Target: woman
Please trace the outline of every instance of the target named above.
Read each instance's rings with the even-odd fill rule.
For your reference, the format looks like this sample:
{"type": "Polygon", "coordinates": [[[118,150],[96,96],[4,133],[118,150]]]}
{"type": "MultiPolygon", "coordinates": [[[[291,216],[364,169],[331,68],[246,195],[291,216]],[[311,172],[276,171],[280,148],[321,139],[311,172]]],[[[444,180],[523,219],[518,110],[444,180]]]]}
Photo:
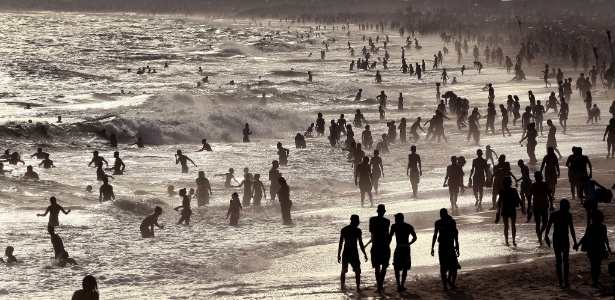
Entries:
{"type": "Polygon", "coordinates": [[[99,296],[97,284],[95,277],[88,275],[83,278],[82,285],[83,288],[81,290],[75,291],[71,299],[74,300],[98,300],[99,296]]]}
{"type": "Polygon", "coordinates": [[[500,108],[502,116],[502,135],[505,136],[504,132],[506,131],[508,134],[508,136],[511,136],[510,132],[507,126],[509,119],[509,114],[507,110],[503,104],[500,104],[500,108]]]}
{"type": "Polygon", "coordinates": [[[592,287],[600,287],[599,280],[601,270],[601,264],[603,259],[608,256],[607,252],[611,254],[611,249],[609,245],[606,226],[602,223],[604,220],[604,214],[598,210],[593,215],[592,220],[592,224],[588,225],[585,234],[579,242],[574,246],[574,250],[577,251],[580,245],[582,251],[586,252],[590,262],[591,270],[590,270],[592,281],[592,287]]]}
{"type": "Polygon", "coordinates": [[[500,189],[498,193],[498,206],[497,213],[503,218],[504,224],[504,234],[506,246],[509,246],[508,238],[509,222],[510,221],[512,229],[512,242],[514,247],[516,247],[516,207],[521,206],[523,215],[526,215],[525,206],[519,195],[519,194],[516,188],[512,188],[512,179],[506,176],[503,180],[503,188],[500,189]]]}
{"type": "Polygon", "coordinates": [[[401,118],[401,119],[400,123],[398,127],[399,131],[400,139],[402,143],[406,143],[406,134],[407,122],[406,118],[401,118]]]}
{"type": "Polygon", "coordinates": [[[279,160],[279,165],[284,166],[286,166],[288,163],[288,159],[289,151],[288,149],[283,147],[281,142],[278,142],[277,145],[278,152],[277,153],[279,157],[278,162],[279,160]]]}
{"type": "Polygon", "coordinates": [[[240,214],[241,209],[242,211],[242,206],[239,200],[239,197],[237,193],[233,193],[232,196],[226,218],[229,219],[230,216],[230,221],[229,225],[232,226],[237,226],[240,214]]]}
{"type": "Polygon", "coordinates": [[[197,203],[198,207],[204,206],[208,204],[209,204],[209,198],[212,193],[211,187],[209,181],[205,176],[204,171],[199,171],[198,176],[198,177],[195,181],[197,185],[197,203]]]}

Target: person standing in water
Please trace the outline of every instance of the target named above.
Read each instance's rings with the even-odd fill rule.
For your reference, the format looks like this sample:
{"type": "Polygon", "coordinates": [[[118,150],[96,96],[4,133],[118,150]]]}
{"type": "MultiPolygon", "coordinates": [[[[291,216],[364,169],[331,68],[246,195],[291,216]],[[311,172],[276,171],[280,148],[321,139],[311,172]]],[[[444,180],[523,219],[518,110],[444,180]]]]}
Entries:
{"type": "Polygon", "coordinates": [[[99,192],[99,201],[101,204],[104,200],[105,201],[115,200],[115,196],[114,194],[113,187],[109,184],[108,183],[108,179],[109,178],[105,177],[101,180],[103,181],[103,185],[100,187],[99,192]]]}
{"type": "Polygon", "coordinates": [[[114,151],[114,156],[115,160],[113,170],[113,175],[123,175],[124,169],[125,169],[125,165],[119,155],[119,153],[117,150],[115,153],[114,151]]]}
{"type": "Polygon", "coordinates": [[[69,208],[66,212],[63,207],[58,204],[57,205],[57,201],[55,197],[51,197],[49,201],[50,201],[50,205],[47,208],[44,214],[37,214],[38,217],[44,217],[48,215],[46,214],[50,214],[49,219],[48,226],[59,226],[59,212],[63,212],[66,216],[68,214],[72,211],[69,208]]]}
{"type": "Polygon", "coordinates": [[[404,287],[407,276],[407,272],[411,269],[411,245],[418,240],[413,226],[404,222],[404,215],[400,213],[395,215],[395,223],[391,227],[389,238],[390,240],[395,235],[397,244],[394,253],[394,260],[393,265],[394,265],[396,281],[399,293],[407,289],[404,287]],[[412,236],[412,240],[408,240],[410,236],[412,236]],[[400,272],[401,274],[401,281],[400,278],[400,272]]]}
{"type": "Polygon", "coordinates": [[[263,183],[260,179],[260,174],[254,174],[254,179],[252,183],[252,189],[251,193],[253,198],[253,205],[256,206],[260,206],[261,204],[261,199],[264,197],[266,200],[266,189],[263,183]]]}
{"type": "Polygon", "coordinates": [[[357,166],[355,172],[354,178],[355,186],[359,185],[361,196],[361,205],[363,208],[365,199],[365,193],[369,196],[371,206],[373,206],[373,202],[371,190],[373,185],[372,182],[372,175],[369,163],[370,159],[367,157],[363,157],[362,163],[357,166]]]}
{"type": "Polygon", "coordinates": [[[209,199],[212,194],[212,191],[211,186],[209,181],[205,176],[204,171],[199,171],[198,176],[198,178],[194,181],[197,185],[197,203],[198,207],[201,207],[206,205],[209,204],[209,199]]]}
{"type": "Polygon", "coordinates": [[[554,198],[556,183],[557,185],[557,180],[560,176],[559,160],[556,155],[553,147],[548,147],[547,154],[543,159],[540,170],[541,174],[544,170],[544,177],[546,182],[549,186],[551,190],[552,194],[552,198],[554,198]]]}
{"type": "Polygon", "coordinates": [[[371,258],[372,266],[375,270],[375,274],[377,285],[377,292],[385,291],[383,285],[387,267],[388,267],[390,258],[390,246],[389,248],[390,240],[389,233],[390,221],[384,217],[385,211],[385,205],[379,203],[377,210],[377,216],[370,218],[369,225],[369,230],[371,234],[371,241],[372,245],[371,252],[371,258]]]}
{"type": "Polygon", "coordinates": [[[371,160],[370,164],[372,168],[372,173],[373,187],[375,191],[375,194],[378,195],[378,191],[379,185],[378,185],[380,177],[384,177],[384,169],[382,161],[382,159],[379,155],[379,151],[378,150],[374,150],[374,155],[371,160]]]}
{"type": "Polygon", "coordinates": [[[277,145],[278,152],[277,153],[279,158],[278,159],[279,165],[284,166],[288,165],[288,161],[289,149],[283,147],[281,142],[278,142],[277,145]]]}
{"type": "Polygon", "coordinates": [[[516,207],[521,206],[522,210],[522,215],[526,213],[524,204],[519,195],[517,189],[512,187],[512,179],[506,176],[503,180],[503,188],[498,191],[498,207],[497,212],[502,218],[504,222],[504,231],[505,243],[507,247],[510,246],[508,237],[509,223],[512,228],[512,242],[514,247],[516,247],[516,207]]]}
{"type": "Polygon", "coordinates": [[[406,172],[410,179],[412,190],[412,198],[417,198],[418,185],[420,180],[420,176],[422,176],[422,170],[420,154],[419,156],[416,152],[417,148],[414,144],[411,148],[411,152],[408,156],[408,163],[406,172]]]}
{"type": "Polygon", "coordinates": [[[55,165],[53,164],[53,160],[49,159],[49,155],[47,152],[45,155],[45,158],[40,162],[38,166],[40,167],[43,166],[43,168],[47,169],[51,168],[55,168],[55,165]]]}
{"type": "Polygon", "coordinates": [[[470,173],[470,182],[469,186],[472,186],[474,195],[476,200],[475,205],[478,209],[482,208],[482,202],[485,184],[488,177],[488,173],[489,165],[486,159],[482,158],[483,152],[481,149],[476,150],[477,158],[473,159],[472,163],[472,167],[470,173]]]}
{"type": "Polygon", "coordinates": [[[252,197],[252,183],[251,176],[248,174],[244,174],[244,180],[237,186],[235,187],[244,187],[243,201],[242,205],[248,207],[250,206],[250,202],[252,197]]]}
{"type": "Polygon", "coordinates": [[[199,152],[206,151],[211,153],[212,149],[209,143],[208,144],[206,139],[202,139],[202,148],[196,151],[199,152]]]}
{"type": "Polygon", "coordinates": [[[71,299],[72,300],[99,300],[99,296],[97,283],[95,277],[88,275],[83,278],[82,285],[82,289],[75,291],[71,299]]]}
{"type": "Polygon", "coordinates": [[[445,208],[440,209],[440,220],[436,221],[434,225],[434,234],[432,239],[431,256],[435,255],[434,247],[437,239],[439,244],[438,255],[439,255],[440,273],[444,291],[448,291],[448,288],[457,289],[455,284],[457,275],[457,271],[460,267],[458,262],[458,258],[460,254],[459,250],[458,233],[454,219],[450,216],[445,208]]]}
{"type": "Polygon", "coordinates": [[[142,222],[140,226],[140,230],[141,232],[142,238],[153,238],[154,236],[154,225],[161,229],[165,228],[164,227],[163,225],[159,225],[158,222],[158,218],[162,213],[163,212],[161,207],[157,206],[155,208],[155,212],[151,215],[147,216],[142,222]]]}
{"type": "Polygon", "coordinates": [[[364,256],[366,263],[368,260],[362,238],[362,231],[358,227],[360,223],[359,216],[357,215],[352,215],[350,219],[350,224],[341,230],[338,249],[338,263],[342,263],[342,269],[340,277],[341,285],[341,290],[346,290],[345,281],[348,270],[348,265],[351,265],[355,274],[356,283],[357,287],[356,288],[357,292],[361,292],[360,283],[360,277],[361,273],[359,253],[358,252],[359,248],[356,246],[359,246],[364,256]]]}
{"type": "Polygon", "coordinates": [[[47,153],[45,151],[44,153],[42,148],[38,148],[36,153],[32,154],[30,158],[36,157],[38,159],[44,159],[47,153]]]}
{"type": "Polygon", "coordinates": [[[177,224],[181,224],[185,221],[185,225],[189,225],[191,214],[192,216],[191,203],[191,198],[188,194],[187,196],[186,188],[184,188],[179,190],[179,196],[182,197],[182,205],[179,206],[174,208],[175,211],[179,211],[180,207],[181,209],[182,207],[181,216],[177,224]]]}
{"type": "Polygon", "coordinates": [[[98,167],[99,164],[104,162],[107,167],[108,167],[108,163],[103,157],[99,156],[99,152],[98,151],[94,151],[93,153],[93,157],[88,166],[89,168],[93,163],[95,167],[98,167]]]}
{"type": "Polygon", "coordinates": [[[181,162],[182,172],[183,173],[188,173],[189,169],[187,163],[189,161],[196,167],[198,167],[192,160],[185,155],[183,155],[181,150],[177,150],[177,154],[175,156],[176,160],[176,164],[180,164],[181,162]]]}
{"type": "Polygon", "coordinates": [[[250,131],[249,124],[250,123],[246,123],[244,128],[243,131],[243,142],[245,143],[249,143],[250,141],[249,136],[253,133],[250,131]]]}
{"type": "Polygon", "coordinates": [[[292,201],[290,199],[290,189],[284,177],[279,177],[278,180],[279,184],[278,197],[280,203],[283,222],[284,225],[292,225],[293,223],[291,216],[292,201]]]}
{"type": "Polygon", "coordinates": [[[571,236],[573,240],[573,245],[577,245],[576,237],[573,222],[573,215],[569,212],[570,208],[570,202],[563,198],[560,202],[560,209],[552,213],[549,219],[545,232],[544,241],[550,248],[551,242],[549,235],[552,225],[553,227],[553,248],[556,260],[556,272],[559,284],[559,287],[570,288],[569,279],[569,256],[570,248],[569,237],[571,236]],[[564,270],[563,274],[564,280],[562,285],[562,262],[564,266],[564,270]]]}
{"type": "Polygon", "coordinates": [[[273,160],[275,161],[272,161],[272,166],[270,170],[269,170],[270,192],[270,201],[274,201],[278,192],[280,188],[279,179],[281,177],[281,173],[279,171],[279,163],[277,160],[273,160]]]}
{"type": "Polygon", "coordinates": [[[242,206],[239,200],[239,197],[237,193],[233,193],[230,202],[229,207],[226,218],[228,220],[230,216],[229,226],[238,226],[238,222],[240,215],[240,211],[242,210],[242,206]]]}

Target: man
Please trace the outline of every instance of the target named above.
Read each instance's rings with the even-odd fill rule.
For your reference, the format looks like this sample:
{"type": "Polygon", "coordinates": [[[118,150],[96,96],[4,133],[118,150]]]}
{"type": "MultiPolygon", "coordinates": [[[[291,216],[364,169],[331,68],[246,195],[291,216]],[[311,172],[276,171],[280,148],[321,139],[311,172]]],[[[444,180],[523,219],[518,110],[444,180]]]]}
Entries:
{"type": "Polygon", "coordinates": [[[489,166],[487,160],[482,157],[483,153],[481,149],[476,150],[477,158],[473,159],[472,164],[470,175],[470,186],[472,186],[474,194],[476,201],[475,205],[480,209],[482,206],[483,193],[486,180],[488,176],[488,172],[489,166]]]}
{"type": "Polygon", "coordinates": [[[555,189],[557,182],[557,180],[560,176],[559,160],[556,155],[553,147],[548,147],[547,154],[543,159],[540,170],[542,174],[544,170],[544,177],[552,192],[551,198],[554,198],[555,189]]]}
{"type": "Polygon", "coordinates": [[[396,248],[394,254],[394,260],[393,264],[395,269],[395,275],[399,293],[406,290],[404,286],[407,277],[407,273],[411,266],[411,252],[410,245],[414,243],[417,239],[413,226],[404,222],[404,215],[400,213],[395,215],[395,224],[391,225],[390,239],[395,235],[396,237],[396,248]],[[412,240],[408,241],[411,234],[412,240]],[[400,282],[400,272],[402,273],[400,282]]]}
{"type": "Polygon", "coordinates": [[[457,157],[452,155],[451,160],[451,165],[447,166],[447,171],[444,182],[443,186],[449,188],[449,195],[451,203],[451,207],[453,210],[458,208],[456,203],[459,192],[460,187],[463,183],[462,182],[463,171],[459,165],[457,165],[457,157]]]}
{"type": "Polygon", "coordinates": [[[65,211],[63,207],[58,204],[57,205],[57,201],[55,197],[51,197],[50,200],[50,204],[47,208],[44,214],[37,214],[38,217],[44,217],[48,214],[50,214],[49,219],[48,226],[59,226],[59,220],[58,216],[60,211],[64,213],[66,215],[71,212],[71,210],[65,211]]]}
{"type": "Polygon", "coordinates": [[[99,152],[98,151],[94,151],[93,153],[93,157],[91,161],[88,165],[88,167],[92,165],[93,163],[96,168],[100,163],[104,162],[107,167],[108,167],[108,163],[103,157],[99,156],[99,152]]]}
{"type": "Polygon", "coordinates": [[[360,276],[361,272],[359,255],[357,245],[358,244],[364,256],[366,263],[368,259],[362,239],[362,232],[358,227],[360,223],[358,215],[352,215],[350,219],[351,221],[350,225],[344,227],[341,231],[338,250],[338,263],[342,263],[342,269],[340,278],[342,291],[346,289],[345,284],[345,275],[348,271],[348,265],[351,265],[355,274],[357,292],[361,292],[360,285],[360,276]],[[343,252],[341,251],[343,246],[343,252]]]}
{"type": "Polygon", "coordinates": [[[272,167],[269,171],[270,191],[270,198],[273,202],[276,198],[276,196],[280,187],[278,179],[282,176],[281,175],[279,171],[279,163],[277,160],[273,160],[275,161],[272,161],[272,167]]]}
{"type": "Polygon", "coordinates": [[[573,157],[571,164],[572,169],[575,174],[575,176],[578,180],[576,182],[576,186],[578,198],[582,201],[581,197],[582,193],[582,187],[583,181],[582,179],[587,176],[590,180],[592,177],[592,166],[590,161],[588,157],[582,154],[582,150],[581,146],[576,148],[577,153],[573,157]],[[587,171],[589,167],[589,172],[587,171]]]}
{"type": "Polygon", "coordinates": [[[198,167],[192,160],[185,155],[183,155],[181,150],[177,150],[177,152],[175,156],[176,160],[176,164],[181,164],[182,169],[182,173],[188,173],[189,169],[187,163],[189,161],[196,167],[198,167]]]}
{"type": "Polygon", "coordinates": [[[568,280],[569,276],[569,251],[570,249],[569,236],[572,236],[573,242],[573,246],[577,244],[574,228],[572,214],[569,212],[570,208],[570,202],[564,198],[560,202],[560,210],[552,213],[549,219],[546,229],[544,240],[550,248],[551,242],[549,238],[549,233],[552,225],[554,227],[553,238],[553,248],[556,259],[556,271],[559,283],[559,287],[563,287],[562,282],[562,261],[564,265],[564,279],[565,287],[569,289],[570,285],[568,280]]]}
{"type": "Polygon", "coordinates": [[[99,190],[99,201],[101,204],[104,200],[105,201],[115,200],[115,196],[114,193],[113,188],[109,183],[108,185],[108,180],[107,176],[102,178],[103,184],[99,190]]]}
{"type": "Polygon", "coordinates": [[[158,217],[162,214],[162,208],[156,205],[154,214],[147,216],[142,222],[140,226],[140,230],[142,235],[142,238],[150,238],[154,237],[154,225],[161,229],[165,228],[164,227],[163,225],[159,225],[157,221],[158,221],[158,217]]]}
{"type": "Polygon", "coordinates": [[[38,180],[39,178],[38,174],[34,171],[32,166],[27,166],[27,170],[24,174],[23,176],[28,179],[33,179],[38,180]]]}
{"type": "Polygon", "coordinates": [[[68,263],[72,264],[77,265],[76,261],[68,256],[68,252],[66,252],[62,240],[58,234],[56,234],[53,226],[48,226],[48,232],[50,235],[51,242],[54,249],[55,258],[58,262],[58,266],[63,267],[68,263]]]}
{"type": "Polygon", "coordinates": [[[416,198],[417,196],[418,184],[420,180],[420,176],[422,176],[422,171],[421,160],[420,156],[416,152],[416,146],[412,145],[411,148],[411,154],[408,155],[408,159],[407,174],[410,178],[413,193],[411,198],[416,198]]]}
{"type": "Polygon", "coordinates": [[[375,274],[377,285],[377,292],[381,292],[384,291],[383,284],[390,257],[390,246],[389,248],[390,240],[389,233],[390,221],[384,217],[385,211],[385,205],[379,204],[377,210],[378,216],[370,218],[369,225],[369,230],[371,234],[371,240],[372,244],[371,253],[371,258],[372,266],[375,270],[375,274]]]}
{"type": "Polygon", "coordinates": [[[373,202],[371,190],[373,185],[372,182],[372,175],[369,163],[369,157],[363,157],[363,162],[357,166],[355,173],[354,180],[355,186],[359,186],[361,195],[361,206],[364,207],[365,194],[368,194],[371,206],[373,206],[373,202]]]}
{"type": "Polygon", "coordinates": [[[531,185],[528,200],[531,203],[535,220],[536,227],[535,228],[539,243],[541,246],[543,244],[542,235],[546,228],[548,220],[548,214],[549,208],[554,211],[552,193],[551,189],[547,183],[543,181],[543,177],[541,171],[536,171],[534,174],[536,181],[531,185]]]}
{"type": "Polygon", "coordinates": [[[532,182],[531,180],[529,166],[525,165],[523,160],[518,160],[518,165],[521,172],[521,176],[520,180],[522,181],[520,187],[520,197],[523,202],[527,201],[527,222],[530,222],[532,217],[532,212],[530,204],[531,204],[529,198],[529,193],[532,182]]]}
{"type": "Polygon", "coordinates": [[[460,267],[457,259],[460,254],[459,250],[458,233],[454,219],[450,216],[445,208],[440,209],[440,220],[436,221],[434,225],[435,229],[432,241],[431,254],[434,257],[434,248],[436,240],[438,240],[439,246],[438,255],[439,253],[440,273],[444,291],[448,291],[448,287],[456,289],[455,283],[457,275],[457,271],[460,267]]]}
{"type": "Polygon", "coordinates": [[[38,159],[45,159],[46,154],[49,154],[45,152],[44,153],[42,148],[38,148],[36,153],[33,154],[32,153],[31,158],[36,157],[38,159]]]}

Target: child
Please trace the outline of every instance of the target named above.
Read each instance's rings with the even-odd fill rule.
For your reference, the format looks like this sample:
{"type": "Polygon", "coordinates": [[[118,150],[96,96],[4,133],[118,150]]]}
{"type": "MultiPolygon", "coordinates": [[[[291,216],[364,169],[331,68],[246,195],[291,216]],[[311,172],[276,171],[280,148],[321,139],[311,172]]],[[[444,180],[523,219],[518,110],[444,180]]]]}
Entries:
{"type": "Polygon", "coordinates": [[[237,183],[240,183],[235,179],[234,174],[234,169],[232,168],[230,168],[228,172],[229,173],[222,174],[218,174],[213,176],[225,176],[225,188],[230,188],[232,187],[231,182],[231,180],[233,180],[237,183]]]}
{"type": "Polygon", "coordinates": [[[230,216],[230,221],[229,225],[233,226],[237,226],[240,214],[241,209],[242,211],[242,206],[239,200],[239,197],[237,193],[233,193],[232,196],[232,200],[231,198],[229,207],[226,218],[227,220],[230,216]]]}
{"type": "Polygon", "coordinates": [[[4,258],[0,258],[0,262],[11,263],[17,263],[17,260],[15,256],[13,255],[14,249],[12,246],[8,246],[5,251],[5,256],[7,257],[7,261],[6,262],[2,259],[4,258]]]}
{"type": "Polygon", "coordinates": [[[177,212],[179,208],[182,208],[181,214],[181,218],[179,220],[177,224],[182,224],[185,220],[185,225],[189,225],[190,219],[192,212],[191,208],[190,207],[190,201],[191,197],[186,193],[186,189],[184,188],[179,190],[179,194],[182,198],[182,205],[175,208],[173,209],[177,212]]]}
{"type": "Polygon", "coordinates": [[[308,128],[304,134],[305,137],[312,137],[314,128],[314,125],[315,127],[314,123],[311,123],[310,127],[308,127],[308,128]]]}
{"type": "Polygon", "coordinates": [[[251,176],[247,174],[244,174],[244,180],[237,186],[235,187],[244,187],[243,202],[243,206],[250,206],[250,201],[252,197],[252,183],[251,176]]]}
{"type": "Polygon", "coordinates": [[[493,157],[496,156],[496,157],[498,156],[496,152],[495,151],[491,149],[490,145],[487,145],[486,148],[486,154],[485,158],[487,161],[491,160],[491,164],[495,165],[493,157]]]}
{"type": "Polygon", "coordinates": [[[266,200],[266,189],[262,181],[260,181],[260,174],[255,174],[254,176],[254,180],[252,184],[253,206],[260,206],[261,204],[261,199],[264,197],[266,200]]]}

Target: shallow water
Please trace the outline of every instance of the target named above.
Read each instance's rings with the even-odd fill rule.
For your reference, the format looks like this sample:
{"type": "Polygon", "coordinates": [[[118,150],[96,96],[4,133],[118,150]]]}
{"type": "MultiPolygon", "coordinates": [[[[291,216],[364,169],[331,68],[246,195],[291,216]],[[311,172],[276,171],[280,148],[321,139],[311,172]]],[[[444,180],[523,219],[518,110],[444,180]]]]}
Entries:
{"type": "MultiPolygon", "coordinates": [[[[181,28],[174,18],[148,18],[136,15],[27,14],[0,14],[0,36],[4,42],[0,50],[0,133],[5,138],[0,147],[22,153],[28,166],[39,162],[28,158],[39,146],[50,152],[57,168],[38,171],[42,181],[27,182],[19,178],[25,166],[6,166],[12,173],[0,179],[0,246],[12,245],[22,265],[1,267],[0,294],[13,299],[68,298],[86,274],[97,276],[101,293],[108,299],[146,298],[169,299],[206,298],[264,298],[339,299],[338,288],[339,265],[335,262],[339,231],[354,213],[361,217],[365,243],[369,238],[366,223],[376,209],[360,207],[358,190],[352,183],[352,167],[345,161],[347,152],[329,146],[325,137],[309,138],[307,150],[290,148],[294,135],[316,120],[316,112],[323,111],[327,120],[360,108],[366,114],[375,138],[386,131],[385,122],[379,121],[374,97],[385,89],[392,104],[400,91],[404,94],[406,111],[388,110],[387,119],[428,119],[435,107],[435,84],[441,72],[428,70],[421,81],[397,71],[401,38],[391,32],[389,71],[382,71],[384,84],[373,84],[373,71],[349,71],[345,32],[326,31],[326,38],[336,38],[323,62],[318,58],[322,37],[302,41],[295,38],[295,30],[306,32],[308,27],[290,27],[272,20],[272,27],[253,27],[245,21],[189,19],[181,28]],[[234,168],[239,181],[244,167],[261,174],[266,185],[271,160],[277,159],[275,144],[278,140],[291,150],[289,165],[280,169],[291,185],[294,226],[281,226],[279,206],[269,203],[259,209],[245,207],[238,228],[229,227],[224,219],[231,191],[223,189],[223,178],[213,176],[234,168]],[[118,150],[127,166],[125,174],[112,180],[118,201],[99,204],[96,195],[83,191],[88,183],[97,188],[95,169],[86,167],[95,149],[112,164],[113,151],[92,132],[103,128],[117,135],[123,145],[142,135],[147,146],[144,150],[121,145],[118,150]],[[166,197],[166,186],[193,187],[198,170],[205,171],[215,191],[209,207],[196,209],[189,227],[173,225],[180,217],[171,209],[181,203],[179,197],[166,197]],[[46,207],[49,196],[54,196],[73,213],[60,217],[62,226],[57,229],[68,251],[80,265],[63,269],[51,266],[52,251],[44,219],[35,216],[46,207]],[[162,228],[155,239],[143,240],[138,236],[138,223],[158,205],[163,206],[162,228]],[[181,149],[199,165],[184,175],[173,162],[176,149],[181,149]],[[247,121],[253,130],[252,143],[241,143],[241,129],[247,121]],[[207,138],[215,151],[196,153],[201,138],[207,138]],[[159,73],[135,75],[135,69],[149,64],[159,73]],[[259,42],[261,36],[279,30],[283,31],[270,42],[259,42]],[[254,106],[263,91],[267,94],[269,106],[254,106]],[[208,74],[211,83],[196,88],[196,82],[208,74]],[[357,89],[362,88],[365,101],[354,102],[357,89]],[[314,83],[306,83],[308,69],[314,73],[314,83]],[[64,124],[54,124],[57,115],[63,116],[64,124]],[[22,109],[29,102],[34,109],[22,109]],[[122,89],[133,94],[119,94],[122,89]],[[39,131],[42,123],[47,133],[39,131]]],[[[450,120],[446,124],[448,143],[419,140],[417,144],[424,165],[418,199],[410,200],[410,186],[404,171],[410,144],[395,144],[383,158],[385,175],[381,180],[381,194],[374,197],[374,204],[387,203],[387,217],[401,211],[418,232],[419,239],[413,247],[412,280],[437,273],[437,260],[429,255],[432,227],[440,208],[450,206],[442,181],[450,155],[464,155],[469,163],[477,147],[465,141],[466,132],[458,132],[450,120]]],[[[459,199],[461,263],[465,270],[518,262],[546,255],[551,251],[536,246],[532,224],[519,225],[517,249],[503,247],[502,226],[491,224],[492,213],[477,213],[470,191],[459,199]]],[[[552,89],[545,89],[537,77],[522,83],[512,82],[504,70],[487,65],[480,76],[471,68],[462,78],[453,57],[444,59],[450,76],[457,76],[461,84],[448,87],[485,111],[487,93],[480,90],[488,80],[496,87],[496,104],[503,103],[507,94],[516,94],[527,105],[526,92],[531,88],[539,99],[546,99],[552,89]]],[[[587,155],[604,155],[605,145],[598,142],[604,130],[609,102],[600,90],[593,97],[604,112],[600,125],[585,125],[584,106],[576,93],[573,97],[567,134],[558,133],[559,148],[565,156],[573,145],[582,145],[587,155]]],[[[481,146],[489,144],[498,154],[505,153],[512,164],[528,156],[519,144],[521,128],[510,126],[513,138],[482,134],[481,146]]],[[[424,50],[405,52],[410,62],[426,59],[426,65],[443,44],[436,38],[418,39],[424,50]]],[[[538,139],[537,156],[545,155],[546,134],[538,139]]],[[[362,33],[353,32],[349,40],[358,51],[362,33]]],[[[374,286],[370,274],[364,284],[374,286]]],[[[552,111],[545,118],[557,118],[552,111]]],[[[369,263],[362,264],[368,275],[369,263]]]]}

